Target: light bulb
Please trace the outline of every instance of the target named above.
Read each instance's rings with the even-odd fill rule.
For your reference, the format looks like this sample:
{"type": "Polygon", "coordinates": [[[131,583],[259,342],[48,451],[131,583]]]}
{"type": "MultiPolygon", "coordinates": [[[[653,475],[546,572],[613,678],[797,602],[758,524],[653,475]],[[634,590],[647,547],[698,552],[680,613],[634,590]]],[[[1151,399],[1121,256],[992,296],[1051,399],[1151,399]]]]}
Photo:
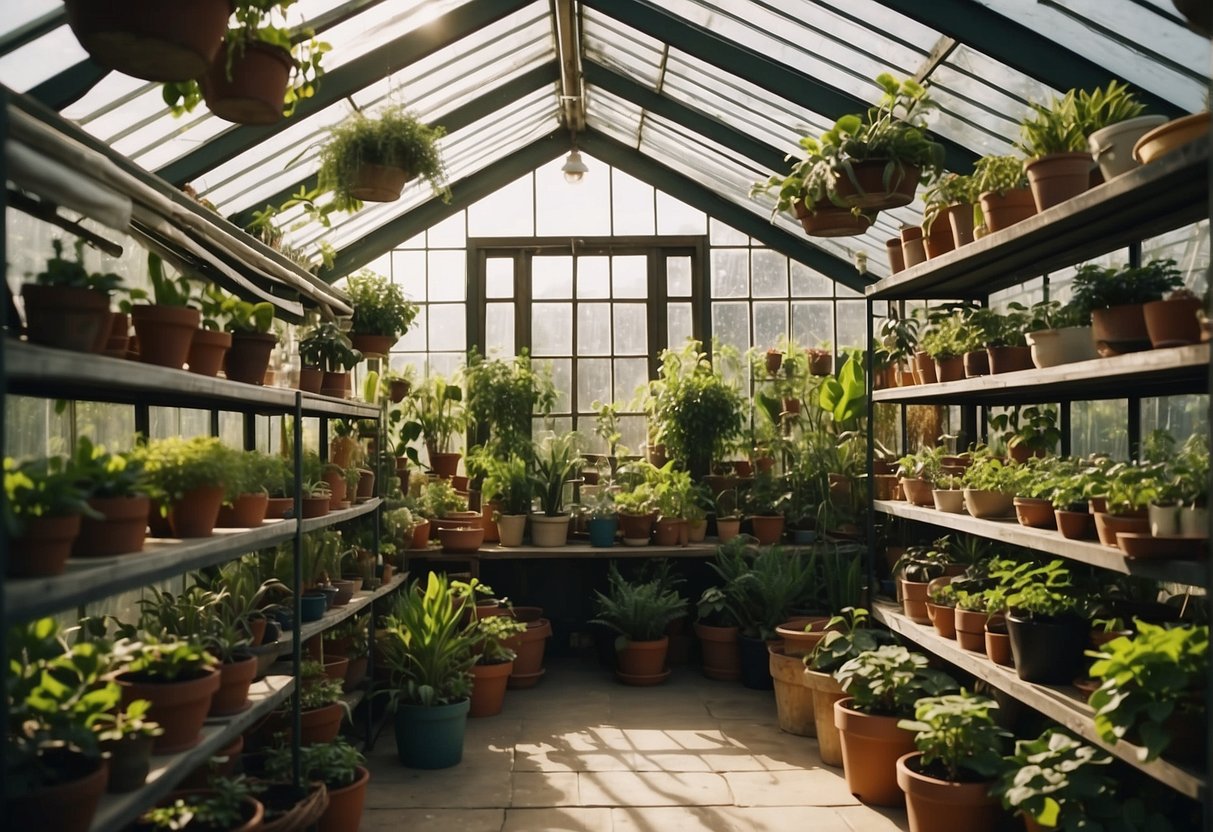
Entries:
{"type": "Polygon", "coordinates": [[[570,152],[561,170],[567,183],[574,184],[579,183],[583,178],[588,170],[578,151],[574,150],[570,152]]]}

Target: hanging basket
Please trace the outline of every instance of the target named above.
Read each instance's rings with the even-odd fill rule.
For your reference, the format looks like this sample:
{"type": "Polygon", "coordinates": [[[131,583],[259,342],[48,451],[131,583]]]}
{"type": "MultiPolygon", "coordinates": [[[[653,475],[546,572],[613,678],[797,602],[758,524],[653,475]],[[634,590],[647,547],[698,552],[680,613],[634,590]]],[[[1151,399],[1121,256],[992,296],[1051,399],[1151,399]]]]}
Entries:
{"type": "Polygon", "coordinates": [[[290,53],[279,47],[259,41],[246,43],[242,53],[238,52],[231,57],[229,78],[227,54],[222,50],[201,80],[202,91],[208,107],[213,114],[225,120],[244,125],[273,125],[282,118],[285,92],[294,63],[290,53]]]}
{"type": "Polygon", "coordinates": [[[853,214],[851,209],[834,206],[825,206],[818,208],[816,212],[811,212],[798,199],[794,204],[794,210],[808,236],[823,237],[832,237],[853,236],[865,233],[874,221],[875,214],[853,214]]]}
{"type": "Polygon", "coordinates": [[[364,163],[355,172],[348,189],[350,196],[363,202],[392,202],[399,198],[404,187],[412,177],[410,173],[400,167],[364,163]]]}
{"type": "Polygon", "coordinates": [[[890,160],[874,159],[851,163],[851,172],[840,171],[834,183],[834,193],[837,202],[846,207],[858,207],[867,211],[879,211],[903,206],[912,202],[921,174],[921,168],[908,165],[894,168],[887,187],[884,180],[886,167],[890,160]]]}

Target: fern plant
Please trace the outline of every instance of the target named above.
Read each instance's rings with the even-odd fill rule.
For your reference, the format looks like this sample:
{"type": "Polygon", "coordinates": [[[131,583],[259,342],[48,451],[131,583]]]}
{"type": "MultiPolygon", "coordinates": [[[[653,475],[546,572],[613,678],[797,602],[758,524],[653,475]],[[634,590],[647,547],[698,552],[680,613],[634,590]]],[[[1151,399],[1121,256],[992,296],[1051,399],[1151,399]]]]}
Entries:
{"type": "Polygon", "coordinates": [[[595,591],[597,616],[592,622],[606,626],[617,632],[623,641],[656,641],[662,638],[669,623],[685,614],[686,602],[676,591],[665,586],[661,580],[633,583],[626,581],[612,564],[609,574],[609,595],[595,591]]]}

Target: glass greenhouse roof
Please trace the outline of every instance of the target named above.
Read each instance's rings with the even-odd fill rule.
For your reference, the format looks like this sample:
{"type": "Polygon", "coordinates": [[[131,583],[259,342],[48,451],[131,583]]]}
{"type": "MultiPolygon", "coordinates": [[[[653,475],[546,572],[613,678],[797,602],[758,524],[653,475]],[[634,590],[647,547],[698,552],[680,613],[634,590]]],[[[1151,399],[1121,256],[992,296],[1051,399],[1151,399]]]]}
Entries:
{"type": "MultiPolygon", "coordinates": [[[[872,78],[884,71],[925,81],[938,105],[930,126],[947,147],[950,167],[963,170],[982,154],[1011,152],[1027,103],[1072,87],[1091,88],[1118,77],[1138,89],[1152,111],[1176,115],[1205,106],[1210,41],[1188,31],[1168,0],[936,0],[582,0],[300,0],[292,10],[292,25],[310,28],[331,45],[317,98],[274,127],[237,127],[210,114],[203,105],[179,119],[168,113],[158,85],[103,70],[89,60],[68,27],[61,0],[23,0],[0,7],[0,83],[44,102],[138,164],[179,185],[189,182],[202,197],[242,225],[266,204],[280,204],[301,186],[314,184],[319,148],[329,128],[354,112],[399,105],[448,131],[441,144],[455,205],[470,204],[491,181],[504,185],[523,172],[509,163],[516,157],[537,166],[568,150],[556,9],[570,4],[576,19],[576,60],[585,92],[585,135],[575,139],[592,152],[595,141],[615,148],[613,164],[645,180],[669,177],[701,190],[736,217],[770,218],[771,200],[748,196],[751,183],[783,170],[803,133],[824,131],[842,114],[861,111],[878,97],[872,78]]],[[[394,229],[416,233],[407,215],[437,198],[426,185],[413,182],[397,202],[369,206],[352,215],[333,215],[331,228],[309,219],[301,207],[283,213],[288,244],[306,251],[323,242],[342,252],[365,248],[372,257],[392,247],[394,229]]],[[[864,251],[873,277],[885,273],[884,240],[922,216],[917,205],[882,213],[869,233],[857,238],[809,239],[790,216],[773,220],[788,242],[785,251],[824,252],[846,269],[864,251]]]]}

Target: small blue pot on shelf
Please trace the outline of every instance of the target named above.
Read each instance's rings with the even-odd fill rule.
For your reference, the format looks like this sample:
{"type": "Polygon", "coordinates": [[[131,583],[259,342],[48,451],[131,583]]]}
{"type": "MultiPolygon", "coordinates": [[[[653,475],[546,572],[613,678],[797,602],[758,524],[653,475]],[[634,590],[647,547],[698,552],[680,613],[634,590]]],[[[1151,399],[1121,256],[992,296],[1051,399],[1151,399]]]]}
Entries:
{"type": "Polygon", "coordinates": [[[301,620],[305,622],[316,621],[323,617],[328,607],[328,597],[326,593],[319,591],[308,591],[301,596],[301,620]]]}
{"type": "Polygon", "coordinates": [[[599,548],[608,548],[614,546],[618,522],[617,518],[591,518],[588,523],[588,529],[591,546],[599,548]]]}

